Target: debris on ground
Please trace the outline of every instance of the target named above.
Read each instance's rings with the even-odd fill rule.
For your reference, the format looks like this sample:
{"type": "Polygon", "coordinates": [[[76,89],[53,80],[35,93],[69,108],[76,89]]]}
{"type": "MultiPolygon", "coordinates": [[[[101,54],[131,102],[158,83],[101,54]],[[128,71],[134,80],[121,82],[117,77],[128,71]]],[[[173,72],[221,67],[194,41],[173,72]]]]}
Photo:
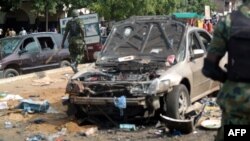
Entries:
{"type": "Polygon", "coordinates": [[[1,96],[0,99],[0,101],[4,101],[13,100],[21,100],[24,98],[18,95],[12,94],[5,93],[7,94],[1,96]]]}
{"type": "Polygon", "coordinates": [[[176,119],[169,117],[166,116],[161,114],[160,116],[164,121],[166,125],[169,129],[175,129],[175,131],[179,131],[181,133],[186,134],[190,133],[194,130],[193,121],[192,119],[183,119],[185,120],[180,119],[176,119]]]}
{"type": "Polygon", "coordinates": [[[7,109],[9,108],[7,102],[8,101],[0,101],[0,110],[7,109]]]}
{"type": "Polygon", "coordinates": [[[98,130],[98,128],[96,127],[91,127],[89,128],[84,129],[86,130],[81,130],[79,133],[79,135],[84,136],[93,136],[98,130]]]}
{"type": "Polygon", "coordinates": [[[217,119],[207,119],[209,120],[205,120],[201,122],[201,126],[207,129],[217,129],[221,127],[221,120],[217,119]]]}
{"type": "Polygon", "coordinates": [[[121,130],[129,131],[133,131],[137,130],[136,125],[134,124],[120,124],[119,127],[121,130]]]}
{"type": "Polygon", "coordinates": [[[37,112],[40,113],[40,112],[44,113],[49,109],[50,105],[48,101],[47,100],[39,101],[35,101],[31,99],[23,99],[25,100],[21,100],[21,102],[19,106],[18,107],[19,109],[23,109],[25,113],[26,112],[31,113],[37,112]]]}
{"type": "Polygon", "coordinates": [[[26,141],[45,141],[46,139],[45,135],[41,134],[36,134],[32,135],[26,138],[26,141]]]}

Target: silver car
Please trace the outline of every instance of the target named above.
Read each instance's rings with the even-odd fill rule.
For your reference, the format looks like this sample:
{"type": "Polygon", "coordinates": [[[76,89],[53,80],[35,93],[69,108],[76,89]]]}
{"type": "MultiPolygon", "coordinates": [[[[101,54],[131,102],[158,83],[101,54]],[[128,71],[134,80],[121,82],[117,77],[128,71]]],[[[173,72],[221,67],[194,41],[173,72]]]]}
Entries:
{"type": "Polygon", "coordinates": [[[99,54],[94,67],[90,71],[83,70],[74,75],[69,81],[66,90],[69,95],[69,108],[68,113],[73,114],[77,117],[82,117],[101,114],[104,114],[114,118],[119,117],[129,117],[142,116],[146,117],[159,115],[160,113],[176,119],[185,119],[185,111],[191,103],[196,101],[212,93],[219,89],[220,84],[207,78],[202,74],[201,70],[206,51],[212,37],[208,32],[200,28],[189,26],[174,20],[166,16],[135,16],[123,21],[116,23],[113,27],[106,41],[102,50],[99,54]]]}

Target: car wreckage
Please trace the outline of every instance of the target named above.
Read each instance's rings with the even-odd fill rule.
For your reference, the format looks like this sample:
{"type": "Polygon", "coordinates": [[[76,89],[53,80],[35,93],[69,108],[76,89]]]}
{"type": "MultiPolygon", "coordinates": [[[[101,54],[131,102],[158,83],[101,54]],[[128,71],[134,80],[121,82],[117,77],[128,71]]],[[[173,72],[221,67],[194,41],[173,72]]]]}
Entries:
{"type": "Polygon", "coordinates": [[[68,114],[73,114],[77,117],[83,117],[101,114],[109,115],[111,117],[138,117],[136,116],[149,117],[154,116],[160,113],[176,119],[184,119],[186,110],[190,104],[212,93],[219,89],[220,84],[205,77],[201,71],[203,65],[203,61],[206,54],[206,50],[212,37],[208,32],[200,28],[192,27],[179,22],[167,16],[134,16],[126,20],[116,23],[112,28],[111,32],[108,37],[101,52],[97,56],[97,60],[91,69],[85,69],[75,74],[69,81],[66,88],[66,93],[69,94],[68,105],[68,114]]]}

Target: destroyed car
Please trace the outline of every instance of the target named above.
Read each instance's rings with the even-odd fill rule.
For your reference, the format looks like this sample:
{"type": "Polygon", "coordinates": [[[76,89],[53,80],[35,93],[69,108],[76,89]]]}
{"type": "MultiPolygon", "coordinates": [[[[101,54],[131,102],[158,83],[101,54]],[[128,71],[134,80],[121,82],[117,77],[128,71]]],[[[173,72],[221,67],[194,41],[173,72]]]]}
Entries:
{"type": "Polygon", "coordinates": [[[166,16],[135,16],[123,21],[116,23],[113,27],[110,34],[107,39],[102,50],[99,54],[94,66],[92,69],[83,70],[74,75],[69,81],[65,92],[69,94],[68,105],[68,114],[73,114],[77,117],[81,117],[100,114],[107,115],[111,117],[131,117],[140,116],[144,117],[155,116],[160,113],[176,119],[184,119],[186,110],[190,104],[218,90],[220,85],[219,83],[205,77],[201,71],[206,51],[212,37],[208,32],[200,28],[189,26],[174,20],[166,16]]]}

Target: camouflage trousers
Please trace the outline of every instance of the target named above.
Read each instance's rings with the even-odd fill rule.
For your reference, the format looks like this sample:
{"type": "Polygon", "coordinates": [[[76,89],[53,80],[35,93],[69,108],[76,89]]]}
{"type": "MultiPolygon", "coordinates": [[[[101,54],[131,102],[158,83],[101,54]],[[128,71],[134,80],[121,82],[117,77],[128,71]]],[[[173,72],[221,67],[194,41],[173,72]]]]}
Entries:
{"type": "Polygon", "coordinates": [[[222,111],[221,127],[218,131],[217,135],[215,139],[217,141],[224,141],[224,125],[250,125],[250,88],[250,84],[240,83],[230,82],[226,82],[223,87],[222,89],[219,93],[217,97],[217,103],[219,104],[222,111]]]}
{"type": "Polygon", "coordinates": [[[83,40],[75,38],[74,38],[70,40],[69,43],[69,50],[71,58],[71,62],[74,63],[75,63],[79,64],[84,62],[84,49],[85,45],[83,41],[83,40]]]}

